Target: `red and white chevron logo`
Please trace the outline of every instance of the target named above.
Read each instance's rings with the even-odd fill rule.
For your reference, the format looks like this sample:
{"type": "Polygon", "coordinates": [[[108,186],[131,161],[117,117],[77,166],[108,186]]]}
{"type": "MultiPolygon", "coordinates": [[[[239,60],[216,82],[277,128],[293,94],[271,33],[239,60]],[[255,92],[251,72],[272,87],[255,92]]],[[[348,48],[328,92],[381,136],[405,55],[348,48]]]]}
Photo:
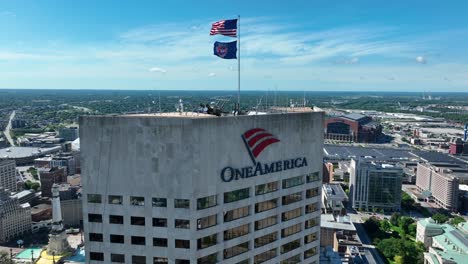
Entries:
{"type": "Polygon", "coordinates": [[[261,153],[264,150],[271,144],[281,141],[273,135],[269,133],[264,129],[260,128],[255,128],[249,130],[242,134],[242,138],[248,151],[254,165],[257,164],[256,159],[261,153]]]}

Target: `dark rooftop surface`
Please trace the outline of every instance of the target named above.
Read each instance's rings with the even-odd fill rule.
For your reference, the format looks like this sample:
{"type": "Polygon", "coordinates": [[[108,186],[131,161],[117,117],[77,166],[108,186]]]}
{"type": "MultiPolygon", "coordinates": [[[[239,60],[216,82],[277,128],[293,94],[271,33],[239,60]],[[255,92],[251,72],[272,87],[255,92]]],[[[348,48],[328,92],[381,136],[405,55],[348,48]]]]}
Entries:
{"type": "Polygon", "coordinates": [[[328,158],[333,159],[345,159],[369,157],[385,160],[402,160],[421,159],[424,161],[432,163],[450,163],[464,165],[468,165],[464,160],[456,158],[444,153],[429,151],[414,150],[407,148],[388,148],[366,147],[357,146],[339,145],[330,145],[326,144],[324,147],[324,156],[326,160],[328,158]]]}

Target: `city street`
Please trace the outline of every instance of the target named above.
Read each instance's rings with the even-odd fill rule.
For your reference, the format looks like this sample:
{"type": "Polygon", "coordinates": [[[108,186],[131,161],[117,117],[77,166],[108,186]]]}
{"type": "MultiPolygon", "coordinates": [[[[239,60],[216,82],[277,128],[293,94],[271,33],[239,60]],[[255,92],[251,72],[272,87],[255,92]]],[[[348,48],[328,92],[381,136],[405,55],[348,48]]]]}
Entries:
{"type": "Polygon", "coordinates": [[[6,138],[12,147],[13,145],[14,147],[14,142],[10,134],[10,132],[12,125],[12,120],[14,119],[16,112],[17,111],[13,111],[10,116],[8,124],[5,129],[4,134],[6,138]]]}

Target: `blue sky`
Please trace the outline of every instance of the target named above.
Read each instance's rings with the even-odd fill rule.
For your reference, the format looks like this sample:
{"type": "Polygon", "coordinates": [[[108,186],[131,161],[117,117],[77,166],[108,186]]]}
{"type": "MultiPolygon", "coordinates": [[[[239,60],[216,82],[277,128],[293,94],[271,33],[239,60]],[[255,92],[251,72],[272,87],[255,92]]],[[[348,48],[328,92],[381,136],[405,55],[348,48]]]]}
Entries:
{"type": "Polygon", "coordinates": [[[221,36],[208,36],[211,22],[241,15],[241,38],[242,88],[252,90],[277,89],[281,90],[410,91],[468,91],[468,1],[434,1],[430,0],[394,1],[243,1],[174,0],[168,1],[25,1],[0,1],[0,88],[109,89],[181,89],[186,90],[237,89],[237,61],[220,59],[212,55],[212,42],[217,41],[229,41],[234,39],[221,36]]]}

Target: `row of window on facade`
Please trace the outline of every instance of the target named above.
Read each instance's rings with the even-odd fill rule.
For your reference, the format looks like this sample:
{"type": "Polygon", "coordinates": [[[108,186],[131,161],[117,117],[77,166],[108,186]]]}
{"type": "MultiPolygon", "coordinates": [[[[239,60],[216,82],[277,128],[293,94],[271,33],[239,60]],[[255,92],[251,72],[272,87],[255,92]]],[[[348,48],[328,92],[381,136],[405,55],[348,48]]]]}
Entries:
{"type": "MultiPolygon", "coordinates": [[[[223,250],[223,259],[228,259],[244,253],[250,250],[250,242],[245,242],[223,250]]],[[[259,264],[272,259],[278,256],[278,249],[274,248],[254,256],[254,264],[259,264]]],[[[284,254],[301,247],[301,239],[298,239],[282,245],[279,249],[280,254],[284,254]]],[[[218,263],[218,254],[216,253],[197,259],[197,264],[205,264],[218,263]]],[[[110,261],[114,263],[125,263],[125,254],[110,254],[110,261]]],[[[95,261],[105,261],[104,253],[100,252],[90,252],[90,260],[95,261]]],[[[300,263],[301,261],[301,253],[280,262],[281,264],[300,263]]],[[[303,252],[303,258],[306,259],[318,254],[318,247],[313,247],[303,252]]],[[[131,259],[133,264],[146,264],[146,256],[132,256],[131,259]]],[[[165,264],[169,263],[168,258],[162,257],[153,257],[153,263],[161,263],[165,264]]],[[[176,259],[175,264],[189,264],[190,260],[176,259]]],[[[239,262],[239,264],[249,264],[249,259],[239,262]]],[[[184,246],[184,243],[180,242],[180,246],[184,246]]],[[[305,238],[303,243],[306,243],[305,238]]],[[[177,239],[176,244],[177,246],[177,239]]]]}
{"type": "MultiPolygon", "coordinates": [[[[282,185],[283,189],[286,189],[312,182],[319,180],[318,172],[303,176],[298,176],[282,180],[282,185]]],[[[224,193],[224,203],[229,203],[245,199],[250,197],[250,187],[224,193]]],[[[197,209],[200,210],[212,207],[218,205],[217,194],[197,199],[197,209]]],[[[279,190],[279,181],[278,181],[268,183],[255,186],[255,194],[260,195],[273,192],[279,190]]],[[[190,199],[174,199],[174,207],[177,208],[190,209],[190,199]]],[[[140,196],[130,196],[130,205],[139,206],[145,206],[145,198],[140,196]]],[[[167,198],[152,198],[152,207],[167,207],[167,198]]],[[[123,204],[123,196],[119,195],[108,195],[108,204],[123,204]]],[[[102,196],[99,194],[88,194],[87,197],[88,203],[102,203],[102,196]]],[[[319,190],[317,188],[317,195],[319,190]]]]}
{"type": "MultiPolygon", "coordinates": [[[[284,222],[301,216],[304,214],[312,213],[318,210],[319,206],[318,202],[309,204],[304,207],[304,212],[302,207],[290,210],[281,214],[281,220],[284,222]]],[[[236,220],[250,215],[250,206],[246,206],[244,207],[238,208],[228,211],[223,214],[223,221],[228,222],[236,220]]],[[[218,224],[217,214],[211,215],[197,219],[197,230],[208,228],[218,224]]],[[[278,205],[278,198],[262,202],[260,202],[255,204],[255,213],[261,213],[276,208],[278,205]]],[[[281,200],[283,205],[288,205],[302,200],[302,193],[298,192],[290,195],[283,196],[281,200]]],[[[190,220],[186,219],[174,219],[174,228],[190,229],[190,220]]],[[[145,226],[146,224],[146,218],[143,216],[130,216],[130,225],[145,226]]],[[[155,227],[168,227],[168,222],[167,218],[152,218],[152,225],[155,227]]],[[[124,216],[120,215],[109,215],[109,224],[124,224],[124,216]]],[[[102,214],[88,214],[88,221],[92,223],[103,223],[102,214]]],[[[309,198],[316,197],[307,195],[308,192],[306,190],[306,197],[309,198]]],[[[316,193],[315,188],[310,193],[316,193]]],[[[263,221],[261,219],[255,223],[263,221]]],[[[273,216],[276,220],[276,216],[273,216]]]]}

